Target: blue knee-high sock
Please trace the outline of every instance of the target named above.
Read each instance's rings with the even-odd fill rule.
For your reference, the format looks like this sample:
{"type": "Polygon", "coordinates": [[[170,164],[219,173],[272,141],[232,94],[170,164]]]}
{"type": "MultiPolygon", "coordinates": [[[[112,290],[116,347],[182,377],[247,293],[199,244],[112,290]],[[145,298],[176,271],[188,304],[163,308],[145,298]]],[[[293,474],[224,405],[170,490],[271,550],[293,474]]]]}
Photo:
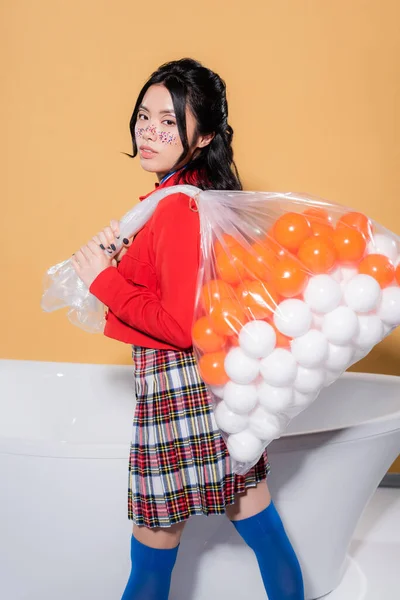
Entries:
{"type": "Polygon", "coordinates": [[[155,549],[142,544],[132,535],[131,542],[131,552],[132,568],[130,576],[121,600],[168,600],[172,571],[174,567],[178,551],[179,546],[172,549],[155,549]]]}
{"type": "Polygon", "coordinates": [[[233,521],[233,525],[244,540],[254,551],[257,558],[266,592],[269,600],[304,600],[304,590],[301,569],[295,553],[287,536],[281,520],[272,501],[267,508],[255,516],[240,521],[233,521]]]}

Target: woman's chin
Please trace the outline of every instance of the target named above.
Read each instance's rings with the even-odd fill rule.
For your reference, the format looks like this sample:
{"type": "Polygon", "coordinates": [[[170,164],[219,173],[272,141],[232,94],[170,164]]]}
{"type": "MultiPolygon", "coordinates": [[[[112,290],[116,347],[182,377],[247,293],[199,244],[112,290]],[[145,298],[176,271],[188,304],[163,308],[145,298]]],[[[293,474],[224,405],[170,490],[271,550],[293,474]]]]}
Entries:
{"type": "Polygon", "coordinates": [[[143,159],[141,158],[140,160],[142,168],[146,171],[149,172],[159,172],[159,169],[156,163],[157,162],[153,160],[143,159]]]}

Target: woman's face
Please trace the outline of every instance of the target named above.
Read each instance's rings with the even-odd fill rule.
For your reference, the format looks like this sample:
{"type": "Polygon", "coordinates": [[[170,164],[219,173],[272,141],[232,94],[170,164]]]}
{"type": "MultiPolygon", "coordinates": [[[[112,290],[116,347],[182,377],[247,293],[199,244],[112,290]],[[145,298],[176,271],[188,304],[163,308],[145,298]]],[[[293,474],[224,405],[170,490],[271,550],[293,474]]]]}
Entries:
{"type": "MultiPolygon", "coordinates": [[[[152,86],[147,90],[138,113],[135,129],[135,138],[142,167],[147,171],[157,173],[159,180],[171,171],[184,150],[178,131],[177,121],[171,96],[167,88],[161,84],[152,86]]],[[[190,149],[188,156],[178,167],[182,166],[191,160],[197,148],[201,148],[210,143],[212,136],[195,136],[196,124],[195,118],[187,106],[186,113],[186,123],[187,133],[190,149]]]]}

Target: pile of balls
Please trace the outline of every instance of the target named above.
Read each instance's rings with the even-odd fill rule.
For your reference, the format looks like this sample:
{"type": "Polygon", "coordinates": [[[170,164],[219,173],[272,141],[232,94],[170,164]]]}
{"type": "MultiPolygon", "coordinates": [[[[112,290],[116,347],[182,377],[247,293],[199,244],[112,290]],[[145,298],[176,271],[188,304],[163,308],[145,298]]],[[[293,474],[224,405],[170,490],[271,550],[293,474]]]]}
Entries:
{"type": "Polygon", "coordinates": [[[214,395],[216,421],[226,440],[229,452],[233,459],[248,468],[257,461],[266,446],[284,432],[290,419],[312,403],[323,387],[331,384],[350,366],[364,356],[391,331],[400,324],[400,251],[397,237],[376,231],[377,227],[364,215],[356,212],[345,213],[335,223],[325,208],[313,207],[303,212],[287,212],[277,219],[264,238],[240,244],[234,237],[223,235],[215,240],[213,251],[212,279],[203,283],[193,331],[193,339],[201,376],[214,395]]]}

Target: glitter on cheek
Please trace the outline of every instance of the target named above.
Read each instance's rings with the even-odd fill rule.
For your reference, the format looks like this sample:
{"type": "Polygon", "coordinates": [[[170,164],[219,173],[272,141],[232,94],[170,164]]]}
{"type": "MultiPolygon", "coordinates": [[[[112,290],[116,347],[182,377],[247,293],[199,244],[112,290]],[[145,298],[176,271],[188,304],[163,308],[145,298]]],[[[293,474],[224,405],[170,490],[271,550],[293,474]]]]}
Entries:
{"type": "Polygon", "coordinates": [[[135,136],[139,138],[142,138],[145,130],[143,127],[136,127],[135,130],[135,136]]]}
{"type": "Polygon", "coordinates": [[[148,132],[152,135],[157,135],[157,128],[153,125],[154,126],[149,125],[147,128],[148,132]]]}
{"type": "Polygon", "coordinates": [[[135,135],[138,137],[143,137],[144,133],[147,132],[151,135],[156,136],[158,135],[157,129],[155,126],[149,125],[146,127],[136,127],[135,130],[135,135]]]}
{"type": "Polygon", "coordinates": [[[141,127],[137,126],[135,129],[135,136],[138,138],[143,138],[144,134],[147,133],[158,138],[158,139],[162,144],[166,144],[172,146],[172,145],[177,146],[179,143],[179,135],[172,133],[163,131],[159,131],[156,126],[150,124],[146,127],[141,127]]]}
{"type": "Polygon", "coordinates": [[[166,132],[160,132],[159,135],[159,139],[161,143],[171,145],[177,145],[178,143],[178,136],[175,134],[170,133],[166,132]]]}

